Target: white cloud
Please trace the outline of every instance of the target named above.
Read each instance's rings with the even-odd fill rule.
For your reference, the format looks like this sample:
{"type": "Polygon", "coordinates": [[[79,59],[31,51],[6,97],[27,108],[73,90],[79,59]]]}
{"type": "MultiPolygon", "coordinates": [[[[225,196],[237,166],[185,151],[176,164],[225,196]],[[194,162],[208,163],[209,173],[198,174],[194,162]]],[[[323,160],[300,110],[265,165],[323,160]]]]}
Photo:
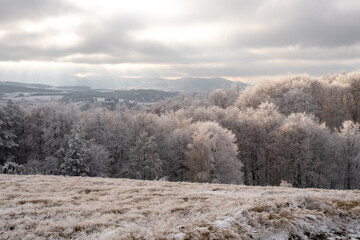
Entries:
{"type": "Polygon", "coordinates": [[[152,27],[143,30],[137,31],[132,34],[136,40],[141,41],[147,40],[151,40],[170,44],[175,42],[182,43],[190,43],[194,44],[199,43],[213,43],[218,41],[221,36],[221,27],[219,26],[208,24],[203,24],[201,25],[183,26],[175,28],[170,26],[164,27],[152,27]]]}
{"type": "Polygon", "coordinates": [[[108,69],[110,76],[123,75],[151,77],[158,76],[230,76],[234,78],[258,75],[282,75],[289,72],[296,73],[307,72],[311,74],[328,73],[340,70],[354,71],[358,69],[360,36],[360,23],[358,19],[360,8],[358,1],[346,0],[340,2],[333,0],[296,0],[292,1],[276,0],[267,1],[263,0],[246,1],[242,0],[200,0],[194,1],[142,0],[126,1],[104,0],[81,0],[77,1],[33,0],[31,4],[26,0],[13,1],[4,0],[0,12],[0,63],[0,74],[5,68],[6,63],[15,62],[41,62],[55,66],[59,72],[69,70],[59,67],[55,62],[65,62],[76,69],[83,64],[89,67],[75,72],[69,71],[69,75],[92,72],[95,67],[108,69]]]}
{"type": "Polygon", "coordinates": [[[73,75],[80,78],[83,78],[94,75],[94,73],[88,72],[79,72],[73,75]]]}

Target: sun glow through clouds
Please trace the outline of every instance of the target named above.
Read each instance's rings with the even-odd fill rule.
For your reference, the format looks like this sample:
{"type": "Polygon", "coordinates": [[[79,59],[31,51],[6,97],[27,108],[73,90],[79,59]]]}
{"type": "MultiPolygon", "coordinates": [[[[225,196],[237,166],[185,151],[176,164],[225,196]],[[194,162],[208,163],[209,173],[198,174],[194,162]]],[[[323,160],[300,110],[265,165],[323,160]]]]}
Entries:
{"type": "MultiPolygon", "coordinates": [[[[330,74],[345,71],[357,71],[359,67],[359,31],[353,31],[360,28],[358,17],[360,13],[360,6],[357,1],[345,0],[340,3],[333,0],[329,0],[327,5],[317,2],[295,0],[290,2],[276,1],[219,1],[143,0],[126,1],[122,0],[79,0],[75,1],[67,0],[52,1],[44,0],[28,1],[24,0],[8,1],[2,3],[0,11],[0,74],[13,63],[18,63],[19,69],[24,66],[28,70],[31,66],[30,62],[41,62],[40,66],[46,71],[48,66],[60,67],[57,63],[66,63],[74,68],[85,64],[88,68],[73,72],[65,73],[72,76],[79,72],[92,72],[92,68],[103,67],[113,71],[110,75],[115,77],[123,75],[151,77],[182,76],[201,77],[232,76],[231,78],[274,76],[285,75],[289,72],[295,74],[308,73],[314,75],[330,74]]],[[[38,79],[27,74],[24,78],[38,79]]]]}
{"type": "Polygon", "coordinates": [[[79,0],[75,1],[68,1],[82,9],[86,9],[91,11],[95,11],[97,15],[107,16],[109,15],[123,13],[129,14],[144,15],[150,15],[154,17],[170,17],[175,15],[179,15],[181,12],[185,10],[181,1],[155,0],[150,1],[138,0],[127,1],[107,0],[97,1],[99,0],[79,0]]]}
{"type": "Polygon", "coordinates": [[[216,26],[210,25],[200,25],[198,26],[189,26],[180,28],[162,27],[153,27],[142,31],[136,32],[134,34],[135,39],[140,40],[153,40],[161,42],[204,42],[208,43],[210,42],[214,42],[219,39],[220,34],[220,30],[216,26]]]}
{"type": "Polygon", "coordinates": [[[63,17],[55,17],[49,18],[39,21],[25,21],[20,24],[20,27],[25,31],[30,33],[37,32],[41,32],[48,29],[68,31],[77,26],[82,22],[81,18],[76,16],[65,16],[63,17]]]}
{"type": "Polygon", "coordinates": [[[88,72],[88,73],[79,72],[73,75],[80,78],[83,78],[94,75],[94,73],[92,73],[88,72]]]}

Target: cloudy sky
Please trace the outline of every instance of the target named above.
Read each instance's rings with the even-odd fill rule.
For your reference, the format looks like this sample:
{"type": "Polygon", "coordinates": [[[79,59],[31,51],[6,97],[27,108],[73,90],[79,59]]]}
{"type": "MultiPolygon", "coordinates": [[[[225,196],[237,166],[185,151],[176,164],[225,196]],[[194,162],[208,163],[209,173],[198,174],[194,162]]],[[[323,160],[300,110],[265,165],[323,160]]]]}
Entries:
{"type": "Polygon", "coordinates": [[[305,73],[316,75],[355,71],[360,69],[360,1],[356,0],[245,0],[75,0],[0,0],[0,80],[61,84],[93,84],[97,82],[115,81],[119,78],[141,77],[150,78],[158,77],[169,78],[194,77],[222,77],[250,82],[265,78],[269,79],[289,74],[300,74],[305,73]]]}

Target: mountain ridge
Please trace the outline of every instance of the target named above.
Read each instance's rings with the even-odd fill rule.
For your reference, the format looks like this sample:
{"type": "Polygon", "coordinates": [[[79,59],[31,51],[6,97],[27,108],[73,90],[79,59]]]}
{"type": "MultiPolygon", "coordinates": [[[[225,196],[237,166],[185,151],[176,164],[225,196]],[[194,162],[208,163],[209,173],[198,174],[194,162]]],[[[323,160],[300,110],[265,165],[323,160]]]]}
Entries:
{"type": "Polygon", "coordinates": [[[85,85],[83,81],[81,85],[72,85],[56,86],[34,83],[27,83],[7,81],[0,81],[0,85],[36,89],[69,90],[75,90],[79,91],[83,90],[100,89],[116,90],[147,89],[151,89],[164,91],[189,92],[193,92],[212,91],[221,88],[227,88],[231,87],[236,86],[241,90],[245,89],[249,85],[242,82],[234,82],[224,78],[215,77],[217,78],[182,78],[173,80],[161,78],[121,78],[113,82],[113,84],[106,87],[98,87],[94,88],[91,83],[91,79],[89,79],[90,84],[85,85]]]}

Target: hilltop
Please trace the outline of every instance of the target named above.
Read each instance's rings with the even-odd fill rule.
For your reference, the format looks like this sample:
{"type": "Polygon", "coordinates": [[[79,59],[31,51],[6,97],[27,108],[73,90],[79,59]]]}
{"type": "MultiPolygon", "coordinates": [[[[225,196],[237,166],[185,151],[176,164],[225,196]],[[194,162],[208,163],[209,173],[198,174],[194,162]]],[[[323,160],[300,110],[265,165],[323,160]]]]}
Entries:
{"type": "Polygon", "coordinates": [[[204,184],[177,182],[149,181],[122,179],[70,177],[57,176],[0,175],[0,239],[65,239],[69,238],[82,239],[345,239],[360,239],[360,191],[346,191],[311,189],[300,189],[280,187],[256,187],[236,185],[204,184]]]}
{"type": "MultiPolygon", "coordinates": [[[[216,78],[181,78],[172,80],[161,78],[118,78],[111,84],[102,84],[104,80],[95,80],[90,77],[89,81],[81,83],[85,84],[80,86],[75,85],[71,86],[55,86],[33,83],[27,83],[8,81],[0,81],[1,88],[5,88],[0,93],[17,92],[43,92],[50,91],[54,92],[71,91],[87,91],[94,90],[92,91],[101,90],[131,90],[148,89],[165,91],[176,92],[195,92],[210,91],[223,88],[228,88],[236,86],[241,90],[243,90],[250,85],[242,82],[236,82],[223,78],[218,77],[216,78]],[[96,82],[97,87],[91,85],[96,82]]],[[[79,82],[75,78],[73,82],[79,82]]]]}

